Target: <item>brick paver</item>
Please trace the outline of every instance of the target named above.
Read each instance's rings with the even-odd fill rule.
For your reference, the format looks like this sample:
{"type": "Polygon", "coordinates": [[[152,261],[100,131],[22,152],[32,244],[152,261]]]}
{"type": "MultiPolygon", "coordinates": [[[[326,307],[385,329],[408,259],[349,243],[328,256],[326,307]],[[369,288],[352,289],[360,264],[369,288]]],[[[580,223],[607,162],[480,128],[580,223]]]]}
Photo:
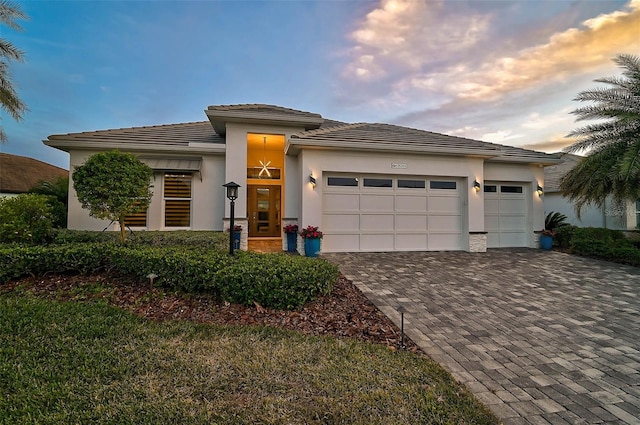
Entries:
{"type": "Polygon", "coordinates": [[[593,423],[640,424],[640,269],[553,252],[530,249],[499,249],[482,253],[446,252],[327,254],[322,256],[339,265],[343,274],[357,285],[367,297],[399,326],[398,306],[405,309],[405,329],[408,336],[463,383],[506,424],[589,424],[593,423]]]}

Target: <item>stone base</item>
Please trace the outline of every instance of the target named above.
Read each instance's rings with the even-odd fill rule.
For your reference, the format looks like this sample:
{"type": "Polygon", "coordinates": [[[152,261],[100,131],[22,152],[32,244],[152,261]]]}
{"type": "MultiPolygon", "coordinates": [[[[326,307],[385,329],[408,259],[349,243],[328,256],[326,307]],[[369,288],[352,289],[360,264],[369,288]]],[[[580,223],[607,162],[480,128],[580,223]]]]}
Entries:
{"type": "MultiPolygon", "coordinates": [[[[240,245],[240,250],[246,251],[248,248],[248,220],[245,218],[239,218],[235,217],[234,220],[234,224],[242,226],[240,245]]],[[[230,222],[229,218],[225,218],[223,221],[223,229],[225,232],[229,232],[230,222]]]]}
{"type": "Polygon", "coordinates": [[[486,252],[487,248],[487,237],[486,232],[469,232],[469,252],[486,252]]]}

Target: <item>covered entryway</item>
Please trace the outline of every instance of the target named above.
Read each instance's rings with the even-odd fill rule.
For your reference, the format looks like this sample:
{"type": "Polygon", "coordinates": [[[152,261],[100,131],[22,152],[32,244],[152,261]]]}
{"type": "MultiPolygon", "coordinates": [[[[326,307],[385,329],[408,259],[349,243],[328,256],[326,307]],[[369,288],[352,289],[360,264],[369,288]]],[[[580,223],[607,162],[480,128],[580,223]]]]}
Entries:
{"type": "Polygon", "coordinates": [[[485,230],[487,234],[487,248],[511,247],[525,247],[529,246],[527,194],[527,187],[524,183],[502,182],[494,182],[486,181],[484,187],[485,217],[485,230]]]}
{"type": "Polygon", "coordinates": [[[376,175],[328,174],[324,176],[322,227],[324,238],[322,246],[323,252],[400,251],[452,250],[462,250],[462,222],[461,179],[443,177],[376,175]]]}

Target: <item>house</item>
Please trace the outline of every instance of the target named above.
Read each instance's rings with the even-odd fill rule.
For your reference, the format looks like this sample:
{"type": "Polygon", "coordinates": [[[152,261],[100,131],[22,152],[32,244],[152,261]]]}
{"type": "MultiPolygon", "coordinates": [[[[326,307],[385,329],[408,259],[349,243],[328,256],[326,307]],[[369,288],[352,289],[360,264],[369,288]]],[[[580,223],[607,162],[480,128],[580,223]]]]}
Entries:
{"type": "MultiPolygon", "coordinates": [[[[222,230],[228,227],[230,207],[222,184],[233,181],[241,185],[235,208],[236,223],[243,225],[241,248],[246,248],[248,240],[271,240],[285,248],[282,228],[288,224],[319,226],[324,233],[323,252],[460,250],[479,252],[495,247],[536,247],[536,231],[543,228],[545,208],[536,188],[544,183],[544,167],[558,162],[554,155],[388,124],[347,123],[326,119],[318,114],[271,105],[244,104],[210,106],[204,111],[209,121],[66,134],[49,136],[43,143],[70,153],[71,171],[96,152],[117,149],[135,154],[155,171],[153,182],[154,194],[148,210],[129,221],[133,228],[153,230],[222,230]]],[[[81,207],[72,189],[69,204],[69,228],[103,230],[106,226],[115,230],[117,225],[92,218],[81,207]]]]}
{"type": "Polygon", "coordinates": [[[617,208],[607,200],[602,207],[588,206],[583,207],[579,218],[572,202],[563,196],[560,190],[560,184],[561,178],[575,166],[583,158],[580,156],[564,153],[560,156],[561,162],[545,168],[544,175],[546,184],[544,198],[545,213],[554,212],[559,212],[567,216],[567,223],[581,227],[598,227],[621,230],[629,230],[636,229],[640,223],[640,200],[635,202],[629,201],[623,209],[617,208]]]}
{"type": "Polygon", "coordinates": [[[69,172],[63,169],[41,161],[32,158],[9,154],[4,153],[0,153],[0,197],[15,196],[22,193],[26,193],[42,181],[46,181],[53,182],[62,177],[68,177],[69,172]]]}

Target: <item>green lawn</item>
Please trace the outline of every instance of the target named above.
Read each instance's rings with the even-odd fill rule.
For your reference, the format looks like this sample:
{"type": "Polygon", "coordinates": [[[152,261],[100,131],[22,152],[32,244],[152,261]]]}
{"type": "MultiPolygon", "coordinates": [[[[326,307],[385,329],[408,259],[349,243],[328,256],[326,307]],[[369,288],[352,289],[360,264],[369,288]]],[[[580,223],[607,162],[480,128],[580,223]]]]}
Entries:
{"type": "Polygon", "coordinates": [[[0,294],[0,424],[36,423],[65,424],[77,423],[180,424],[406,424],[410,423],[495,424],[497,420],[436,364],[423,357],[405,351],[393,352],[386,347],[349,340],[313,337],[272,328],[224,327],[183,322],[150,322],[100,302],[61,302],[45,300],[17,290],[0,294]]]}

